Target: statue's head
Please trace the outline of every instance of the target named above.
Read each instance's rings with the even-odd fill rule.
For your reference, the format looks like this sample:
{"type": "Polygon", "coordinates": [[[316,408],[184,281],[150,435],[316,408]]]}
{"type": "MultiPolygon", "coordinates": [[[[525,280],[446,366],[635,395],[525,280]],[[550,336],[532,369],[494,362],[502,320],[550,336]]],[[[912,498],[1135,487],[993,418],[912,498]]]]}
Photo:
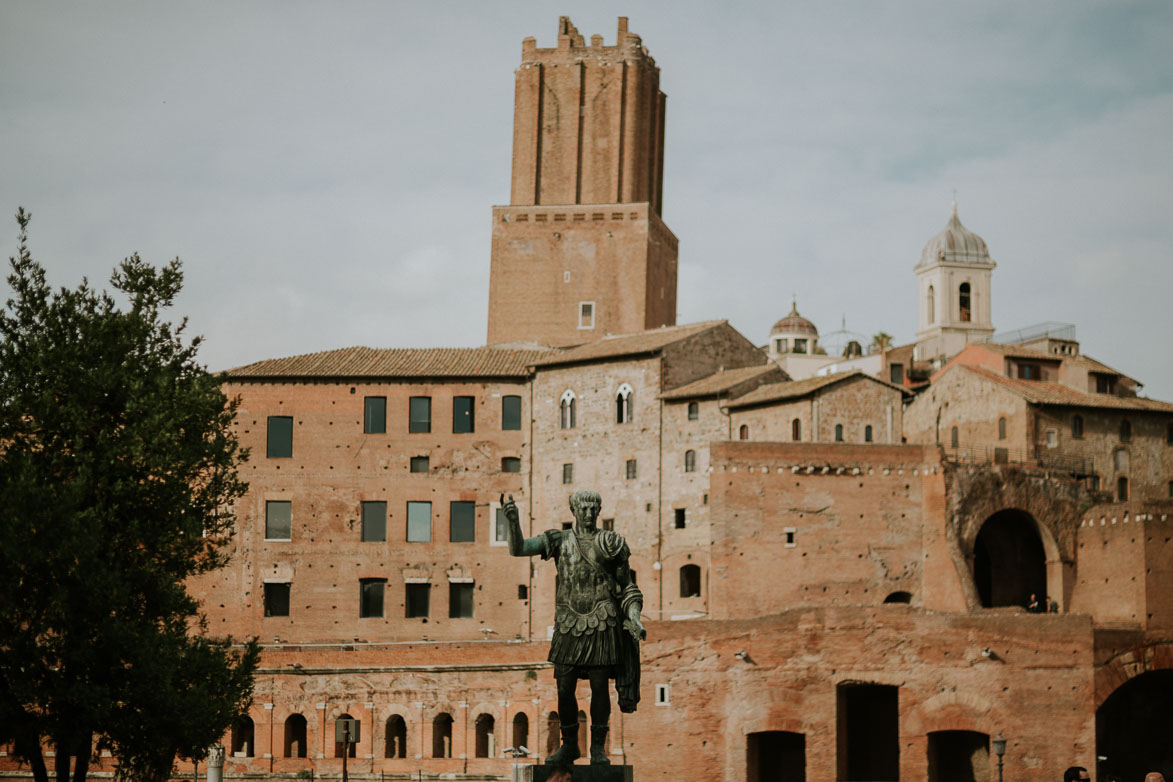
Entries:
{"type": "Polygon", "coordinates": [[[589,490],[580,490],[571,495],[569,499],[570,508],[575,517],[577,527],[588,530],[595,530],[596,522],[601,506],[601,497],[597,492],[589,490]]]}

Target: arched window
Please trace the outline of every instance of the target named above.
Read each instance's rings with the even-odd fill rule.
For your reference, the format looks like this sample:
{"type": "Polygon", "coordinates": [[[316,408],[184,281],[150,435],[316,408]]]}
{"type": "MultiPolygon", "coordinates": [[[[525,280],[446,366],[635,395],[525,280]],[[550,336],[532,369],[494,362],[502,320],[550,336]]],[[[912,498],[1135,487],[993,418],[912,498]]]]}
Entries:
{"type": "Polygon", "coordinates": [[[528,737],[529,725],[528,717],[524,712],[520,712],[513,717],[512,744],[512,748],[519,749],[523,747],[529,748],[529,735],[528,737]]]}
{"type": "Polygon", "coordinates": [[[560,429],[571,429],[576,427],[576,397],[573,391],[567,389],[562,395],[560,401],[560,429]]]}
{"type": "Polygon", "coordinates": [[[1005,440],[1007,435],[1007,419],[1001,416],[998,420],[998,440],[1005,440]]]}
{"type": "Polygon", "coordinates": [[[749,440],[749,429],[748,425],[742,424],[739,429],[739,440],[749,440]]]}
{"type": "Polygon", "coordinates": [[[482,712],[475,720],[475,756],[484,758],[495,757],[495,718],[491,715],[482,712]]]}
{"type": "Polygon", "coordinates": [[[843,424],[836,424],[835,429],[835,440],[838,442],[842,442],[844,438],[843,437],[843,424]]]}
{"type": "Polygon", "coordinates": [[[1121,473],[1127,473],[1129,470],[1129,456],[1128,451],[1124,448],[1118,448],[1114,453],[1114,467],[1116,472],[1121,473]]]}
{"type": "MultiPolygon", "coordinates": [[[[344,746],[344,742],[340,741],[335,741],[335,748],[334,757],[339,758],[343,757],[344,746]]],[[[352,741],[349,744],[348,757],[352,758],[356,757],[356,743],[352,741]]],[[[343,713],[336,718],[337,721],[354,719],[347,713],[343,713]]]]}
{"type": "Polygon", "coordinates": [[[886,604],[909,604],[911,601],[911,593],[904,591],[897,591],[886,596],[883,602],[886,604]]]}
{"type": "Polygon", "coordinates": [[[935,293],[934,288],[931,284],[928,288],[927,297],[927,305],[928,323],[931,324],[935,322],[935,293]]]}
{"type": "Polygon", "coordinates": [[[1084,434],[1084,422],[1081,415],[1075,414],[1072,419],[1072,434],[1073,438],[1082,438],[1084,434]]]}
{"type": "Polygon", "coordinates": [[[284,758],[305,758],[307,742],[307,722],[303,715],[295,713],[289,716],[284,722],[284,758]]]}
{"type": "Polygon", "coordinates": [[[616,396],[616,423],[630,423],[633,419],[633,389],[629,384],[625,383],[619,387],[616,396]]]}
{"type": "Polygon", "coordinates": [[[1120,440],[1123,442],[1130,442],[1131,438],[1131,422],[1127,419],[1122,419],[1120,423],[1120,440]]]}
{"type": "Polygon", "coordinates": [[[559,747],[561,742],[559,718],[557,712],[549,712],[547,719],[546,732],[547,736],[546,745],[546,755],[553,754],[559,747]]]}
{"type": "Polygon", "coordinates": [[[699,406],[697,402],[690,402],[687,407],[687,414],[688,420],[697,420],[699,416],[699,406]]]}
{"type": "Polygon", "coordinates": [[[873,442],[873,428],[870,424],[865,426],[865,442],[873,442]]]}
{"type": "Polygon", "coordinates": [[[690,449],[685,452],[684,461],[684,472],[695,472],[696,466],[696,455],[695,451],[690,449]]]}
{"type": "Polygon", "coordinates": [[[959,447],[959,430],[957,426],[953,426],[951,429],[951,447],[955,449],[959,447]]]}
{"type": "Polygon", "coordinates": [[[1129,497],[1129,493],[1128,478],[1124,476],[1120,476],[1117,480],[1117,501],[1122,502],[1128,501],[1129,497]]]}
{"type": "Polygon", "coordinates": [[[680,595],[682,598],[701,597],[701,570],[699,566],[694,564],[687,564],[680,568],[680,595]]]}
{"type": "Polygon", "coordinates": [[[231,728],[231,743],[232,757],[253,757],[254,749],[254,721],[247,715],[240,718],[231,728]]]}
{"type": "Polygon", "coordinates": [[[407,749],[406,745],[407,741],[406,723],[403,717],[399,715],[393,715],[386,721],[385,732],[385,758],[407,758],[407,749]]]}
{"type": "Polygon", "coordinates": [[[453,720],[452,716],[446,713],[442,713],[433,718],[433,737],[432,758],[452,758],[452,732],[453,720]]]}
{"type": "Polygon", "coordinates": [[[797,442],[801,440],[801,424],[800,419],[796,418],[792,420],[791,430],[792,428],[792,440],[797,442]]]}
{"type": "Polygon", "coordinates": [[[965,282],[960,285],[959,292],[959,320],[962,322],[971,322],[971,290],[969,282],[965,282]]]}

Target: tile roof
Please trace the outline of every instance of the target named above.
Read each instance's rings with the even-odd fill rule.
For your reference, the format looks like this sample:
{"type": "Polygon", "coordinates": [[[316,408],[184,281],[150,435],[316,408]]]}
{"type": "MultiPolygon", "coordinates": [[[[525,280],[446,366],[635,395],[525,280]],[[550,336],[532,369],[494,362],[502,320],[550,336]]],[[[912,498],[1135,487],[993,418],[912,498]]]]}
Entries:
{"type": "Polygon", "coordinates": [[[1173,412],[1173,403],[1139,397],[1121,397],[1105,394],[1094,394],[1079,391],[1058,383],[1010,378],[1000,375],[985,368],[967,365],[957,365],[962,368],[1017,393],[1029,402],[1042,405],[1056,405],[1160,412],[1173,412]]]}
{"type": "Polygon", "coordinates": [[[719,395],[740,384],[771,372],[782,373],[782,369],[772,362],[759,365],[719,371],[713,374],[661,394],[662,399],[671,400],[719,395]]]}
{"type": "Polygon", "coordinates": [[[295,377],[526,377],[529,373],[528,367],[537,359],[550,353],[550,349],[515,349],[495,347],[461,348],[379,349],[359,346],[315,353],[265,360],[227,370],[228,379],[286,378],[295,377]]]}
{"type": "Polygon", "coordinates": [[[1015,345],[1006,345],[995,343],[978,343],[981,347],[1006,357],[1042,360],[1061,361],[1068,364],[1085,368],[1089,371],[1114,374],[1133,380],[1134,379],[1118,371],[1087,355],[1069,356],[1049,353],[1034,350],[1015,345]]]}
{"type": "Polygon", "coordinates": [[[632,334],[609,335],[599,340],[581,345],[543,354],[531,362],[535,367],[584,362],[588,361],[657,352],[666,346],[727,323],[724,319],[653,329],[632,334]]]}
{"type": "Polygon", "coordinates": [[[729,408],[744,407],[802,397],[829,386],[850,378],[859,377],[881,384],[905,394],[910,393],[907,389],[885,382],[859,370],[855,370],[824,376],[818,376],[798,381],[789,381],[761,386],[729,403],[729,408]]]}

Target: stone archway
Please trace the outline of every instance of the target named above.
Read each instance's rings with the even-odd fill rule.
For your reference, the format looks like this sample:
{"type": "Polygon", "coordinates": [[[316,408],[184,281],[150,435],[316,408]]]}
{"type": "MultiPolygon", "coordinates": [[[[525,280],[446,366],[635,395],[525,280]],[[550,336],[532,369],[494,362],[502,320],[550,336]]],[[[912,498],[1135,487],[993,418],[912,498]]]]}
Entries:
{"type": "Polygon", "coordinates": [[[972,574],[982,607],[1015,606],[1028,607],[1032,595],[1039,601],[1049,594],[1047,558],[1037,522],[1029,513],[1014,508],[995,513],[989,517],[978,531],[973,546],[972,574]]]}
{"type": "Polygon", "coordinates": [[[1167,779],[1173,779],[1173,746],[1168,742],[1169,726],[1173,724],[1173,670],[1148,670],[1128,680],[1111,693],[1096,712],[1096,755],[1104,758],[1098,771],[1103,775],[1115,774],[1125,779],[1142,779],[1147,772],[1161,771],[1167,779]]]}

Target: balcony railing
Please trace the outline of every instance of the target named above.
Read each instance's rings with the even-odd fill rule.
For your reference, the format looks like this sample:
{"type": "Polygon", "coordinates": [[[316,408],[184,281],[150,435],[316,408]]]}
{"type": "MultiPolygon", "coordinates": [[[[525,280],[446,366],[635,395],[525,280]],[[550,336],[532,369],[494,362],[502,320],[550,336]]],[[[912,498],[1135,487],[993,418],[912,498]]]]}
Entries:
{"type": "Polygon", "coordinates": [[[1044,446],[1021,449],[984,444],[959,443],[958,447],[944,446],[945,460],[957,463],[988,464],[1013,464],[1066,472],[1078,477],[1093,475],[1093,459],[1076,455],[1059,453],[1044,446]]]}

